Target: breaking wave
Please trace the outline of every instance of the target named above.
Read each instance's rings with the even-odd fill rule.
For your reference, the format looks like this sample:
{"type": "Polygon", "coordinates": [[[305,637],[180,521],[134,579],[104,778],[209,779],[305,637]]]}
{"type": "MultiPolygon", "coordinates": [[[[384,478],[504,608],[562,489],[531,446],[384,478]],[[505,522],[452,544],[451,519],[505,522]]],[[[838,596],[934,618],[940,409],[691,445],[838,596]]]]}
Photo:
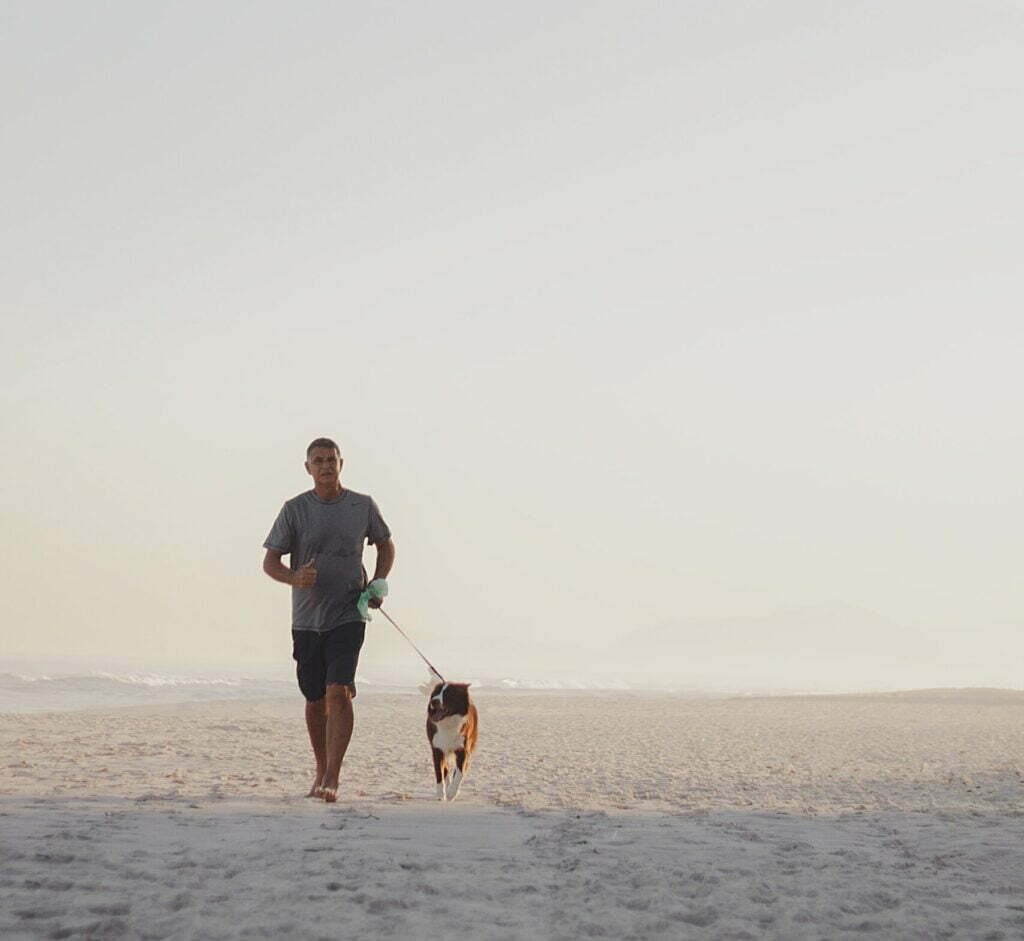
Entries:
{"type": "Polygon", "coordinates": [[[612,678],[597,679],[577,678],[543,679],[503,678],[498,680],[483,681],[480,685],[484,688],[493,688],[505,690],[544,691],[625,691],[633,688],[622,679],[612,678]]]}
{"type": "Polygon", "coordinates": [[[273,698],[289,695],[294,691],[294,681],[244,677],[165,675],[154,673],[113,673],[93,671],[88,673],[66,674],[46,674],[0,673],[0,712],[74,711],[115,706],[174,703],[178,702],[273,698]]]}
{"type": "MultiPolygon", "coordinates": [[[[0,712],[13,713],[75,711],[123,706],[154,705],[195,702],[288,698],[293,700],[300,695],[293,675],[287,667],[264,676],[245,676],[241,666],[238,671],[198,675],[142,671],[111,672],[99,670],[72,673],[50,672],[0,672],[0,712]]],[[[570,676],[510,676],[470,677],[474,691],[493,695],[530,693],[649,693],[653,692],[702,696],[712,692],[698,689],[654,689],[615,677],[570,676]]],[[[371,672],[371,678],[359,674],[356,680],[361,692],[371,694],[379,692],[417,694],[423,689],[429,691],[435,681],[417,682],[407,675],[401,679],[371,672]]]]}

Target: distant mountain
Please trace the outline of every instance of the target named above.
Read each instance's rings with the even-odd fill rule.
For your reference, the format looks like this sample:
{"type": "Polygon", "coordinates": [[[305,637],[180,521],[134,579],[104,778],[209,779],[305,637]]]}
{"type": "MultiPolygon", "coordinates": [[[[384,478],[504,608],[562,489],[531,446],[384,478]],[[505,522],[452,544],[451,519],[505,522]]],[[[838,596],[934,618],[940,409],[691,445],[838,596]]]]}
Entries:
{"type": "Polygon", "coordinates": [[[821,655],[843,653],[860,656],[913,655],[927,640],[927,634],[919,628],[910,628],[868,609],[841,603],[790,608],[761,616],[718,619],[688,619],[632,633],[619,646],[622,652],[633,651],[684,653],[690,657],[712,654],[732,655],[762,653],[776,655],[780,653],[821,655]]]}
{"type": "Polygon", "coordinates": [[[920,627],[903,625],[874,611],[842,602],[790,608],[758,616],[715,619],[683,619],[630,633],[606,649],[606,656],[629,683],[768,691],[840,692],[974,683],[976,676],[984,683],[988,674],[962,673],[958,669],[963,661],[950,656],[944,643],[950,639],[920,627]]]}

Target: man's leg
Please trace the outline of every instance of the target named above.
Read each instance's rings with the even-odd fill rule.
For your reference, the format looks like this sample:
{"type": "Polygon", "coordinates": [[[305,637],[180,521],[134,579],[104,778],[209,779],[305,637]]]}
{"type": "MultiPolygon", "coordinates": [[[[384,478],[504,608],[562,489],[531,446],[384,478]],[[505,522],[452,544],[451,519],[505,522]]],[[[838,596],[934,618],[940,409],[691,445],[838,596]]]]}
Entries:
{"type": "Polygon", "coordinates": [[[348,685],[340,684],[331,684],[327,686],[326,701],[326,769],[322,782],[324,799],[328,802],[336,801],[340,767],[352,735],[354,720],[350,689],[348,685]]]}
{"type": "Polygon", "coordinates": [[[305,716],[310,742],[314,752],[316,766],[315,779],[307,797],[321,797],[323,781],[327,766],[327,756],[326,735],[327,723],[325,705],[325,697],[312,702],[306,701],[305,716]]]}
{"type": "Polygon", "coordinates": [[[324,652],[326,683],[327,763],[323,783],[323,796],[326,801],[335,802],[341,765],[351,738],[353,727],[353,714],[352,699],[354,695],[355,674],[360,651],[365,635],[365,623],[359,621],[342,624],[325,635],[324,652]]]}
{"type": "Polygon", "coordinates": [[[296,662],[296,671],[299,688],[305,699],[305,717],[310,742],[314,753],[316,769],[314,781],[307,797],[322,797],[322,786],[327,763],[326,740],[326,714],[325,709],[326,687],[326,665],[323,658],[322,637],[315,631],[293,630],[293,658],[296,662]]]}

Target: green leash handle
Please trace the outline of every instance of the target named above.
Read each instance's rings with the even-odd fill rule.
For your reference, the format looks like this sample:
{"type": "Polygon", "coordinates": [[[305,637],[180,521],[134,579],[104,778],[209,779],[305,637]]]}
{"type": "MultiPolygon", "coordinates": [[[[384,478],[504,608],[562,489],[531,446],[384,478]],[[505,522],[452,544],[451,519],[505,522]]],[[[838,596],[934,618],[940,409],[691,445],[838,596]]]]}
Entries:
{"type": "Polygon", "coordinates": [[[369,612],[369,601],[372,599],[382,599],[388,595],[388,585],[386,579],[375,579],[369,583],[360,595],[356,605],[361,618],[365,621],[373,620],[369,612]]]}

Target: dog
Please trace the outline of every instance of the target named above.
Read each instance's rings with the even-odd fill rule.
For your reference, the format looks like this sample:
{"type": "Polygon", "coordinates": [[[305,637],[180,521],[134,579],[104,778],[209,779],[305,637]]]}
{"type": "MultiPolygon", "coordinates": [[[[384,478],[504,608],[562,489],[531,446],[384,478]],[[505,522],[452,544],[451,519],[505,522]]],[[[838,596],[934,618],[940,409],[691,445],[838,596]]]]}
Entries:
{"type": "Polygon", "coordinates": [[[428,702],[426,728],[427,737],[431,746],[437,786],[437,796],[440,801],[453,801],[457,795],[463,779],[468,771],[471,757],[477,743],[478,731],[478,715],[475,705],[471,702],[468,689],[470,684],[441,682],[434,686],[428,702]]]}

